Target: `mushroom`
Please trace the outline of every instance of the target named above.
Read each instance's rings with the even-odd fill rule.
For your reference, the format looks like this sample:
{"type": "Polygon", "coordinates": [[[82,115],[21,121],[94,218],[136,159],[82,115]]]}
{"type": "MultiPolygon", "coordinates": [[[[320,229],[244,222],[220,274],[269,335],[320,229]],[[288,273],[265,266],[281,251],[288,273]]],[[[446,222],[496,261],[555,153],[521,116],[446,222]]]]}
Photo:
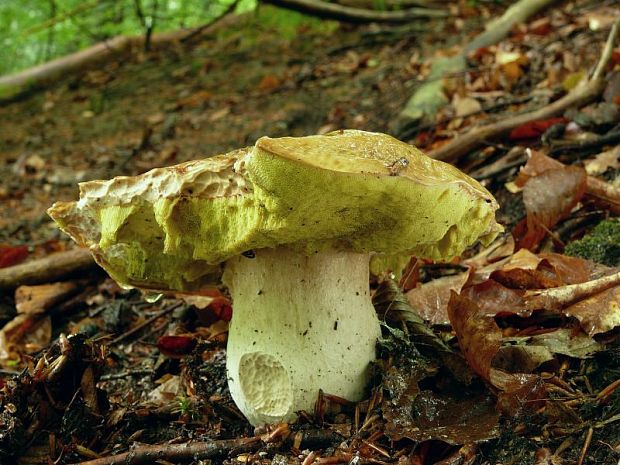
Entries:
{"type": "Polygon", "coordinates": [[[158,168],[141,175],[80,183],[80,201],[55,203],[48,213],[79,245],[89,248],[98,263],[122,284],[150,290],[196,292],[220,277],[229,288],[234,308],[227,348],[227,367],[230,391],[239,408],[253,425],[293,420],[298,410],[311,410],[320,390],[354,401],[362,399],[381,329],[369,293],[369,254],[412,255],[441,260],[456,256],[478,239],[487,244],[501,229],[493,217],[498,204],[485,188],[452,166],[429,158],[413,147],[384,134],[345,130],[325,135],[304,137],[260,138],[254,147],[166,168],[158,168]]]}

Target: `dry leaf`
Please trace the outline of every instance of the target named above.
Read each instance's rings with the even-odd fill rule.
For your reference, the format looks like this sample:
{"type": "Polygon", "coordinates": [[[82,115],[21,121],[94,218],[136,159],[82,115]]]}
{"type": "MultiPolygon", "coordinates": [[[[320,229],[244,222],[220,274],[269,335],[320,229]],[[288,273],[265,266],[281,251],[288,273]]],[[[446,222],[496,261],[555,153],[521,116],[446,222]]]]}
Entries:
{"type": "Polygon", "coordinates": [[[588,335],[592,336],[610,331],[620,326],[620,285],[594,295],[578,302],[564,309],[563,313],[578,320],[582,328],[588,335]]]}
{"type": "Polygon", "coordinates": [[[584,169],[573,166],[568,166],[561,169],[548,170],[529,180],[524,187],[523,198],[527,214],[525,221],[525,228],[521,225],[516,228],[514,232],[517,248],[535,248],[551,228],[570,213],[584,195],[587,185],[587,177],[584,169]],[[525,229],[525,233],[521,236],[520,231],[525,229]]]}
{"type": "Polygon", "coordinates": [[[467,281],[469,276],[468,272],[450,276],[442,277],[420,285],[406,293],[407,300],[411,306],[423,319],[428,321],[432,324],[449,324],[449,319],[447,309],[450,298],[451,290],[459,293],[467,281]]]}

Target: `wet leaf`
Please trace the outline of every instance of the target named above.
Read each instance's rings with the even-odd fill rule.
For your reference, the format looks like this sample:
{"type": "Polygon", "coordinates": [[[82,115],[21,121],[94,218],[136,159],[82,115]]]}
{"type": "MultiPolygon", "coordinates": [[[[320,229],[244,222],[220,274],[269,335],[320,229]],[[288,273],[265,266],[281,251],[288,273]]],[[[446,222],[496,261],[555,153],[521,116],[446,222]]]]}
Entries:
{"type": "Polygon", "coordinates": [[[410,373],[405,374],[393,369],[386,375],[385,386],[390,396],[382,403],[382,410],[386,421],[385,430],[387,436],[392,440],[407,438],[415,441],[438,440],[453,444],[471,444],[491,439],[499,435],[499,415],[495,410],[493,401],[486,396],[478,394],[457,398],[427,390],[421,390],[417,383],[428,374],[421,368],[410,373]]]}
{"type": "Polygon", "coordinates": [[[525,413],[535,411],[544,405],[547,396],[545,383],[538,375],[530,374],[514,374],[506,373],[500,370],[492,370],[491,377],[491,381],[493,385],[500,389],[500,393],[498,394],[497,407],[500,412],[512,418],[519,417],[525,413]]]}

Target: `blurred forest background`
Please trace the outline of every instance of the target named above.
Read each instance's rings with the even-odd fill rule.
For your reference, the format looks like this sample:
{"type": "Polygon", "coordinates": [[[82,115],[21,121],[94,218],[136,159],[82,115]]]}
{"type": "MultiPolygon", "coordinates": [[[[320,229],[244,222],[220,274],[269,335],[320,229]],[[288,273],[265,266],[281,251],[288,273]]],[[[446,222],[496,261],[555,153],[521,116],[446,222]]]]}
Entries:
{"type": "MultiPolygon", "coordinates": [[[[189,28],[207,23],[220,16],[233,2],[224,0],[56,0],[27,0],[22,2],[6,1],[0,2],[0,45],[2,49],[0,64],[0,75],[21,70],[79,50],[90,45],[121,34],[135,35],[189,28]]],[[[235,6],[236,12],[250,11],[256,8],[257,0],[239,0],[235,6]]]]}

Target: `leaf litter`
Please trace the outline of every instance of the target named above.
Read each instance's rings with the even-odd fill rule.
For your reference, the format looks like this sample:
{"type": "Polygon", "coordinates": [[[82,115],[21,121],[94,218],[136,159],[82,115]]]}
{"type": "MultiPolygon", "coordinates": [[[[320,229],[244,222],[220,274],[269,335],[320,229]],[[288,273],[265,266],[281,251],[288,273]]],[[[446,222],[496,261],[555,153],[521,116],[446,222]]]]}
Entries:
{"type": "MultiPolygon", "coordinates": [[[[237,411],[227,389],[225,363],[226,329],[234,309],[221,291],[196,299],[148,301],[133,291],[123,290],[101,275],[38,286],[23,286],[1,300],[0,455],[20,458],[20,463],[76,463],[129,451],[132,444],[238,441],[221,455],[230,463],[300,463],[310,457],[309,463],[577,463],[583,453],[595,463],[615,464],[620,456],[620,329],[618,263],[597,264],[601,255],[571,252],[571,244],[586,240],[599,219],[619,215],[618,156],[613,137],[619,123],[616,77],[608,82],[603,105],[598,102],[555,118],[528,123],[458,162],[466,170],[493,168],[483,182],[499,198],[508,198],[500,213],[512,238],[445,265],[416,260],[401,287],[390,279],[374,283],[374,303],[385,326],[369,397],[356,405],[323,393],[314,412],[303,412],[298,423],[253,430],[237,411]],[[514,158],[505,157],[516,143],[521,146],[514,158]]],[[[161,61],[177,87],[162,85],[161,100],[107,110],[94,104],[131,82],[114,68],[85,77],[74,90],[58,87],[18,104],[39,111],[44,125],[57,121],[57,134],[73,141],[68,151],[98,154],[97,161],[60,159],[33,130],[28,151],[15,142],[2,154],[9,181],[0,191],[5,207],[0,266],[9,267],[60,248],[49,224],[39,216],[51,198],[73,196],[73,181],[90,173],[105,175],[136,172],[240,145],[262,135],[315,133],[345,126],[382,130],[407,93],[401,85],[429,68],[404,47],[400,40],[363,51],[346,51],[332,61],[316,56],[301,66],[295,47],[285,46],[279,53],[290,56],[289,66],[247,70],[239,82],[227,84],[235,68],[226,54],[196,52],[187,66],[161,61]],[[63,112],[102,123],[97,134],[59,115],[63,112]],[[134,122],[119,128],[119,112],[134,122]],[[373,81],[373,96],[368,98],[363,83],[373,81]],[[294,101],[299,90],[309,94],[307,101],[294,101]],[[219,88],[206,87],[207,78],[218,80],[219,88]]],[[[478,50],[469,57],[471,69],[445,86],[448,105],[433,124],[411,137],[424,149],[432,149],[479,123],[550,103],[556,94],[574,88],[598,57],[605,32],[617,10],[606,6],[581,11],[572,3],[517,27],[503,43],[478,50]]],[[[8,117],[3,141],[25,133],[8,117]]],[[[156,79],[151,63],[129,66],[141,76],[156,79]]],[[[337,31],[354,45],[357,32],[337,31]]],[[[317,45],[332,43],[317,36],[317,45]]]]}

